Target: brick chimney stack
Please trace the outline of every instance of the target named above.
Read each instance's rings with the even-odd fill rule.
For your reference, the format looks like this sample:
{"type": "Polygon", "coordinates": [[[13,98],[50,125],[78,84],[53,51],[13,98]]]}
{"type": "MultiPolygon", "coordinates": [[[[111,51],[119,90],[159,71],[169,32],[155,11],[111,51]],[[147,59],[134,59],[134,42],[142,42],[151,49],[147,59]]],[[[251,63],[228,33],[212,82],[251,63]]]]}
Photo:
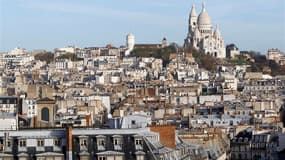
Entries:
{"type": "Polygon", "coordinates": [[[72,154],[73,147],[72,132],[72,125],[67,125],[66,128],[66,140],[67,144],[66,153],[66,160],[71,160],[73,159],[72,154]]]}

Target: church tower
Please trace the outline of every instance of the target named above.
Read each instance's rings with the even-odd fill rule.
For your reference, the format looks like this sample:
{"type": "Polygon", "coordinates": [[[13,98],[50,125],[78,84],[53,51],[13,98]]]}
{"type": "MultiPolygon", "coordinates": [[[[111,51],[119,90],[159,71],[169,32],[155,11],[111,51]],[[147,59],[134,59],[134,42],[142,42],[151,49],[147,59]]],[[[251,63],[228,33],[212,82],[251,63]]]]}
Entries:
{"type": "Polygon", "coordinates": [[[195,5],[193,3],[189,17],[189,24],[188,35],[190,38],[192,34],[193,35],[194,32],[197,25],[197,14],[195,9],[195,5]]]}

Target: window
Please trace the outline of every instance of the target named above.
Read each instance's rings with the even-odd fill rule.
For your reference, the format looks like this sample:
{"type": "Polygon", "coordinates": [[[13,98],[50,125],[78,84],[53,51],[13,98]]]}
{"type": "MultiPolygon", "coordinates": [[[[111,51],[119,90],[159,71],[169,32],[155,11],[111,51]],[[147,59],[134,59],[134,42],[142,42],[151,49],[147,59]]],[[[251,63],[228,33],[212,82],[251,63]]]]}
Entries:
{"type": "Polygon", "coordinates": [[[105,145],[104,140],[100,140],[99,142],[99,146],[100,145],[104,146],[105,145]]]}
{"type": "Polygon", "coordinates": [[[60,139],[55,139],[54,142],[55,147],[56,146],[60,146],[61,144],[61,143],[60,139]]]}
{"type": "Polygon", "coordinates": [[[139,139],[135,140],[135,144],[138,145],[142,145],[142,140],[137,140],[139,139]]]}
{"type": "Polygon", "coordinates": [[[108,159],[104,156],[100,156],[99,159],[100,160],[106,160],[108,159]]]}
{"type": "Polygon", "coordinates": [[[7,144],[8,147],[11,147],[11,141],[8,141],[7,144]]]}
{"type": "Polygon", "coordinates": [[[26,145],[26,140],[20,140],[19,143],[20,148],[21,147],[25,147],[26,145]]]}
{"type": "Polygon", "coordinates": [[[45,107],[41,110],[41,120],[44,121],[49,121],[49,109],[45,107]]]}
{"type": "Polygon", "coordinates": [[[116,138],[114,141],[115,146],[116,145],[118,145],[118,140],[116,138]]]}
{"type": "Polygon", "coordinates": [[[133,119],[131,122],[132,125],[135,125],[136,123],[135,119],[134,121],[133,119]]]}
{"type": "Polygon", "coordinates": [[[37,146],[41,147],[44,146],[44,140],[43,139],[39,139],[37,142],[37,146]]]}
{"type": "Polygon", "coordinates": [[[84,138],[81,142],[81,146],[87,146],[87,140],[85,139],[84,138]]]}

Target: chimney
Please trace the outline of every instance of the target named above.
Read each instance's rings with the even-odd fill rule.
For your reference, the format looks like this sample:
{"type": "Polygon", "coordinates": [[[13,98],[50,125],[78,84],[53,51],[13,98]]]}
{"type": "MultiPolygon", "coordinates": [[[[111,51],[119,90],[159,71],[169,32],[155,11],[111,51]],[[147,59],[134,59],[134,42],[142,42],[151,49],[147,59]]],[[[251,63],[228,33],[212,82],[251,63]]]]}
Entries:
{"type": "Polygon", "coordinates": [[[34,128],[38,127],[37,122],[37,116],[34,116],[32,119],[32,124],[31,124],[33,128],[34,128]]]}
{"type": "Polygon", "coordinates": [[[66,140],[67,144],[66,153],[66,160],[71,160],[73,159],[72,154],[73,146],[72,131],[72,127],[71,125],[67,125],[66,128],[66,140]]]}
{"type": "Polygon", "coordinates": [[[90,127],[91,123],[90,124],[91,119],[91,115],[90,114],[86,114],[85,119],[86,117],[86,127],[90,127]]]}

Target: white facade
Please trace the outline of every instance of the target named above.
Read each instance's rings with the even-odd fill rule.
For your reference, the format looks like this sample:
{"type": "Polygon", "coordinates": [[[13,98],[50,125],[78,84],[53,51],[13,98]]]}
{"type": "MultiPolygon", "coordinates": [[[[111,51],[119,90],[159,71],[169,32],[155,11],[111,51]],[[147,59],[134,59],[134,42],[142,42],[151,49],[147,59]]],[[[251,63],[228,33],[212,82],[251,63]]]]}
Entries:
{"type": "Polygon", "coordinates": [[[127,50],[125,52],[125,56],[131,55],[130,54],[130,52],[134,49],[135,43],[135,36],[132,34],[128,34],[126,38],[126,42],[127,50]]]}
{"type": "Polygon", "coordinates": [[[17,130],[18,126],[18,121],[17,117],[12,115],[10,117],[10,114],[0,114],[1,122],[0,126],[0,130],[17,130]]]}
{"type": "Polygon", "coordinates": [[[9,53],[0,54],[0,66],[3,66],[9,64],[9,65],[20,66],[28,64],[30,64],[30,62],[34,60],[34,56],[30,55],[32,54],[27,53],[25,49],[15,48],[9,53]]]}
{"type": "Polygon", "coordinates": [[[58,59],[58,61],[57,59],[55,63],[56,69],[61,70],[67,69],[68,67],[68,62],[70,62],[66,59],[58,59]]]}
{"type": "Polygon", "coordinates": [[[32,99],[24,99],[23,102],[23,106],[22,104],[23,108],[23,114],[26,114],[28,118],[33,118],[31,117],[37,116],[37,105],[36,100],[32,99]]]}
{"type": "Polygon", "coordinates": [[[285,65],[285,53],[277,49],[269,49],[267,55],[267,56],[269,60],[273,60],[280,65],[285,65]]]}
{"type": "Polygon", "coordinates": [[[107,109],[107,113],[109,114],[111,110],[111,101],[110,96],[106,95],[96,95],[88,97],[91,99],[89,100],[99,100],[101,101],[103,106],[107,109]]]}
{"type": "Polygon", "coordinates": [[[67,47],[55,49],[58,51],[70,53],[75,53],[77,48],[73,46],[69,46],[67,47]]]}
{"type": "Polygon", "coordinates": [[[223,38],[222,37],[218,28],[217,26],[213,32],[212,27],[211,20],[205,9],[205,5],[203,3],[203,7],[201,12],[198,17],[195,10],[195,6],[193,4],[192,9],[189,18],[189,29],[187,37],[185,40],[185,44],[186,46],[190,46],[202,52],[202,53],[211,55],[218,58],[225,58],[226,56],[226,51],[223,38]]]}

